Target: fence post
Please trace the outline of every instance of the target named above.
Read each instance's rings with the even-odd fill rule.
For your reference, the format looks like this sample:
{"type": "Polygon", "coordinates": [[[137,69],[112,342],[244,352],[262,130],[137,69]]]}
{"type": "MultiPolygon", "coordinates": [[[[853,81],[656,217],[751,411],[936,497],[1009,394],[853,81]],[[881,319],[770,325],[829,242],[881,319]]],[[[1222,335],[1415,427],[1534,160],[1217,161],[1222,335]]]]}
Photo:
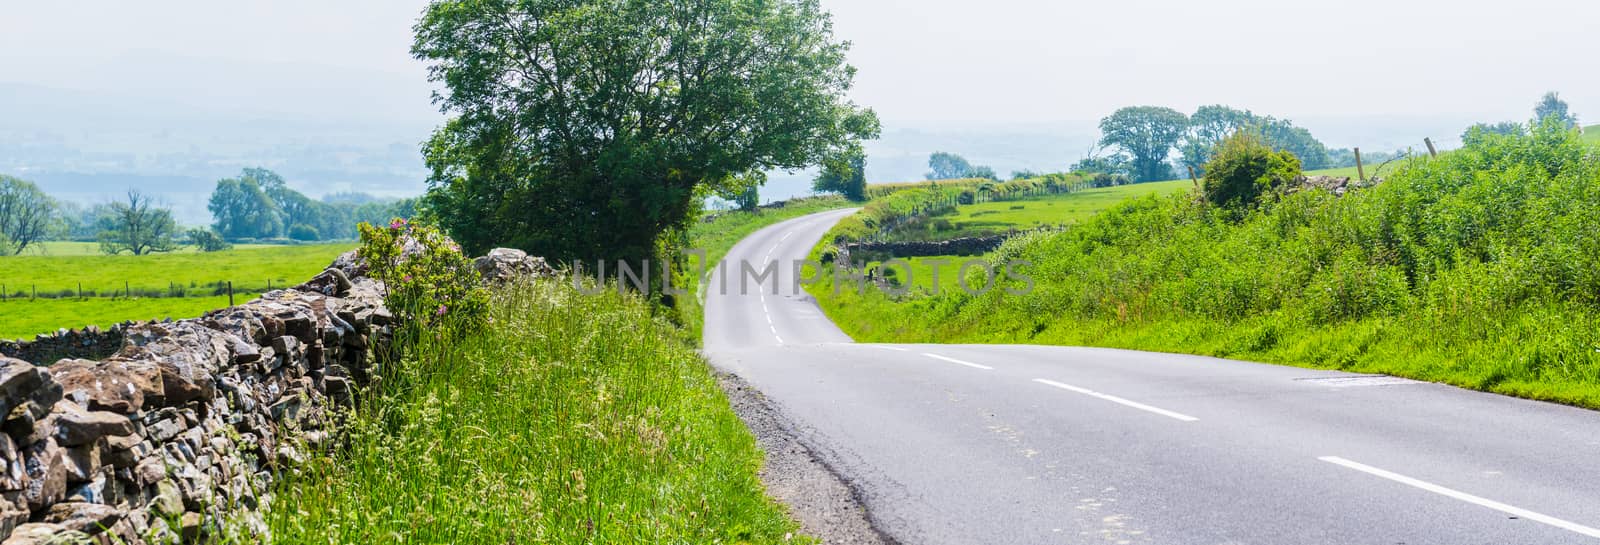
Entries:
{"type": "Polygon", "coordinates": [[[229,307],[235,306],[234,301],[233,285],[231,281],[228,281],[227,285],[229,301],[229,307]]]}
{"type": "Polygon", "coordinates": [[[1432,144],[1431,138],[1426,138],[1426,136],[1424,140],[1429,151],[1430,157],[1437,158],[1437,152],[1433,143],[1432,144]]]}
{"type": "Polygon", "coordinates": [[[83,293],[81,284],[81,280],[78,284],[77,294],[79,299],[83,299],[83,293]]]}
{"type": "Polygon", "coordinates": [[[8,301],[8,294],[6,288],[3,284],[0,284],[0,301],[8,301]]]}
{"type": "Polygon", "coordinates": [[[1359,181],[1364,182],[1366,181],[1364,173],[1364,167],[1359,146],[1353,149],[1356,163],[1358,170],[1358,177],[1359,181]]]}
{"type": "Polygon", "coordinates": [[[125,280],[125,290],[124,295],[126,299],[131,299],[131,290],[129,286],[129,282],[125,280]]]}

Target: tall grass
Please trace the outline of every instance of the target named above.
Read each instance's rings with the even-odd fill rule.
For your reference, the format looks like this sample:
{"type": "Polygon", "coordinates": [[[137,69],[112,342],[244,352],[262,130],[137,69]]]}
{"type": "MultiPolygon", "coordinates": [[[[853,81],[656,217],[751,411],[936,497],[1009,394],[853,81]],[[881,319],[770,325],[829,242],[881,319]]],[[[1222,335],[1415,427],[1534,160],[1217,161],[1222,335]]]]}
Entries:
{"type": "Polygon", "coordinates": [[[994,259],[1028,259],[1036,286],[1030,295],[1015,296],[998,289],[977,297],[957,292],[890,303],[876,299],[823,302],[830,314],[861,341],[1006,342],[1096,345],[1193,353],[1406,376],[1523,396],[1600,408],[1600,152],[1566,129],[1545,125],[1526,138],[1495,137],[1439,158],[1411,160],[1378,186],[1339,197],[1315,190],[1283,197],[1239,218],[1213,210],[1190,196],[1149,197],[1122,204],[1064,233],[1024,236],[1006,243],[994,259]]]}
{"type": "Polygon", "coordinates": [[[762,455],[720,391],[707,365],[640,298],[615,294],[582,295],[567,282],[546,280],[499,289],[492,297],[490,326],[455,342],[423,337],[400,365],[389,367],[381,397],[369,397],[349,424],[344,445],[333,455],[313,462],[281,486],[269,516],[277,543],[772,543],[786,541],[796,527],[764,493],[757,476],[762,455]]]}

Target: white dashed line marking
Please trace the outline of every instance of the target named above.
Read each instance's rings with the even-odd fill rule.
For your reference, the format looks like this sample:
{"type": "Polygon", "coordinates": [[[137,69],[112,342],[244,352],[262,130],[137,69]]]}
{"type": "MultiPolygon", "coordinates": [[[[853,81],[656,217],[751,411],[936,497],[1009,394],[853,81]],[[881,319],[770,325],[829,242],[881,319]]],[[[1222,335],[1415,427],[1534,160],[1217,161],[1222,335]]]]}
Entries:
{"type": "Polygon", "coordinates": [[[993,370],[993,367],[973,363],[930,353],[923,353],[924,356],[948,362],[970,367],[983,370],[993,370]]]}
{"type": "Polygon", "coordinates": [[[1320,460],[1441,495],[1498,511],[1521,518],[1531,520],[1593,538],[1600,538],[1600,530],[1579,524],[1497,502],[1370,466],[1334,456],[1323,456],[1320,460]]]}
{"type": "Polygon", "coordinates": [[[886,350],[896,351],[903,352],[907,352],[910,350],[903,348],[890,346],[874,345],[868,345],[876,348],[886,350]]]}
{"type": "Polygon", "coordinates": [[[1086,395],[1141,410],[1169,417],[1180,421],[1189,422],[1199,421],[1198,418],[1136,402],[1122,398],[1063,383],[1045,379],[1034,379],[1034,382],[1086,395]]]}

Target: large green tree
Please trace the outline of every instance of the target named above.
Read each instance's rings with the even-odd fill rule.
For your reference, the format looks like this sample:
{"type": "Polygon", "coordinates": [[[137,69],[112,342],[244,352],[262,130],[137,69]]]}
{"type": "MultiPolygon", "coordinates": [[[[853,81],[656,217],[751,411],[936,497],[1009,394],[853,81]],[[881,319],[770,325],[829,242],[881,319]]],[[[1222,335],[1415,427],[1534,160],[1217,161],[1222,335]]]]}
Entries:
{"type": "Polygon", "coordinates": [[[428,208],[470,252],[508,244],[556,259],[649,258],[661,234],[684,228],[704,195],[737,193],[763,179],[762,171],[811,167],[878,133],[877,117],[846,99],[855,71],[845,63],[847,44],[834,40],[830,18],[814,0],[433,0],[417,25],[413,54],[429,64],[431,80],[444,85],[437,102],[453,118],[435,132],[424,152],[431,171],[428,208]]]}
{"type": "Polygon", "coordinates": [[[180,231],[169,209],[157,207],[153,200],[136,190],[129,190],[126,202],[113,202],[109,204],[109,215],[102,219],[104,229],[99,236],[102,253],[115,255],[126,252],[136,255],[172,251],[179,247],[178,238],[180,231]]]}
{"type": "Polygon", "coordinates": [[[1131,170],[1135,181],[1144,182],[1170,179],[1174,177],[1171,166],[1166,160],[1188,128],[1188,117],[1182,113],[1166,107],[1141,106],[1122,108],[1099,122],[1102,135],[1101,143],[1106,146],[1114,146],[1131,156],[1131,170]]]}
{"type": "Polygon", "coordinates": [[[282,235],[284,229],[282,212],[256,179],[248,176],[219,180],[210,198],[208,206],[215,220],[214,229],[224,237],[229,240],[272,238],[282,235]]]}
{"type": "Polygon", "coordinates": [[[49,234],[54,223],[54,215],[57,207],[56,202],[31,182],[8,176],[0,175],[0,254],[20,254],[29,246],[43,239],[49,234]]]}
{"type": "Polygon", "coordinates": [[[813,190],[817,192],[837,193],[852,201],[862,201],[866,200],[865,153],[858,146],[836,156],[825,160],[819,173],[813,183],[813,190]]]}
{"type": "Polygon", "coordinates": [[[1296,156],[1307,170],[1332,168],[1333,161],[1327,148],[1306,129],[1294,125],[1290,120],[1258,115],[1248,110],[1240,110],[1222,105],[1201,106],[1190,119],[1189,127],[1179,147],[1182,165],[1194,168],[1197,174],[1204,175],[1206,166],[1221,143],[1241,130],[1254,132],[1276,151],[1288,151],[1296,156]]]}
{"type": "Polygon", "coordinates": [[[1569,128],[1574,128],[1579,124],[1576,116],[1570,113],[1568,103],[1560,98],[1559,93],[1553,91],[1545,94],[1535,108],[1535,115],[1533,120],[1535,124],[1542,122],[1548,118],[1554,118],[1569,128]]]}
{"type": "Polygon", "coordinates": [[[1316,170],[1329,168],[1330,156],[1326,146],[1314,137],[1307,129],[1293,125],[1289,120],[1267,117],[1262,120],[1260,131],[1267,141],[1275,151],[1287,151],[1296,156],[1305,170],[1316,170]]]}
{"type": "Polygon", "coordinates": [[[1223,105],[1200,106],[1191,117],[1189,127],[1178,147],[1183,165],[1192,168],[1199,174],[1203,174],[1205,164],[1210,161],[1211,155],[1221,142],[1242,129],[1252,126],[1258,121],[1255,114],[1247,110],[1240,110],[1223,105]]]}

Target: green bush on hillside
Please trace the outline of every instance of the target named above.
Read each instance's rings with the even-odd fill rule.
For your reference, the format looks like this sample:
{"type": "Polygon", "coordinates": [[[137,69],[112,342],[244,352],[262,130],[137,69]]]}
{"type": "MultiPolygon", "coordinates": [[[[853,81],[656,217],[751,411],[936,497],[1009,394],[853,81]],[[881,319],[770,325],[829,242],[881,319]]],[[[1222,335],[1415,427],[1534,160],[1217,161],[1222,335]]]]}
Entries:
{"type": "Polygon", "coordinates": [[[1263,195],[1292,181],[1301,175],[1300,159],[1288,151],[1274,151],[1262,137],[1253,132],[1241,130],[1220,143],[1210,161],[1206,164],[1203,188],[1207,201],[1225,208],[1243,208],[1254,206],[1263,195]]]}
{"type": "Polygon", "coordinates": [[[462,254],[460,247],[435,227],[395,219],[388,226],[378,227],[364,223],[359,225],[361,244],[358,253],[368,265],[371,276],[384,282],[386,306],[419,331],[434,330],[461,334],[475,330],[487,315],[488,295],[472,262],[462,254]]]}

